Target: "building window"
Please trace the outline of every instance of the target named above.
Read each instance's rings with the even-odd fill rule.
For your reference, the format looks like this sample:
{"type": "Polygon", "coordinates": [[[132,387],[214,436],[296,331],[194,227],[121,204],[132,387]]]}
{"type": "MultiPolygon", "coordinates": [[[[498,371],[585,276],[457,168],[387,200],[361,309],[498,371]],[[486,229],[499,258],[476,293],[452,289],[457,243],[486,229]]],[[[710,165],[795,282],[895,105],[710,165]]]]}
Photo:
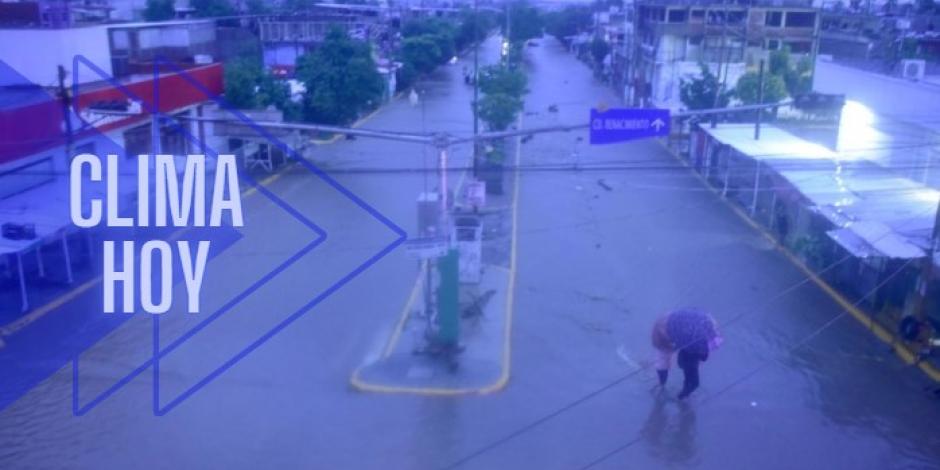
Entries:
{"type": "Polygon", "coordinates": [[[670,23],[686,23],[688,19],[688,10],[669,10],[667,22],[670,23]]]}
{"type": "Polygon", "coordinates": [[[692,21],[690,22],[698,23],[702,23],[704,20],[705,14],[705,10],[701,9],[694,9],[692,10],[691,11],[691,17],[692,21]]]}
{"type": "Polygon", "coordinates": [[[783,12],[779,11],[769,11],[765,13],[765,25],[771,27],[781,27],[783,24],[783,12]]]}
{"type": "Polygon", "coordinates": [[[785,27],[807,28],[811,28],[815,26],[815,20],[816,16],[814,12],[788,12],[786,16],[785,27]]]}
{"type": "Polygon", "coordinates": [[[727,17],[728,24],[737,25],[745,23],[747,16],[746,11],[729,11],[727,17]]]}
{"type": "Polygon", "coordinates": [[[781,47],[781,41],[777,39],[768,39],[767,42],[766,49],[769,50],[779,50],[781,47]]]}

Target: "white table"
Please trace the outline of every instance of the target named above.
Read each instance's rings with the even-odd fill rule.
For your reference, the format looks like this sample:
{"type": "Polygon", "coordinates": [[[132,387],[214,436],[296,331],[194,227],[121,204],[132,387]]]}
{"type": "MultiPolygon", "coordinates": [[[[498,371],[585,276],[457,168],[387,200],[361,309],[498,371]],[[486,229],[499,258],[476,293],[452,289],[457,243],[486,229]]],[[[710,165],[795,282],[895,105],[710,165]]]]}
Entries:
{"type": "MultiPolygon", "coordinates": [[[[40,247],[56,240],[60,243],[63,251],[67,282],[71,284],[74,280],[68,238],[69,233],[80,230],[72,225],[69,212],[68,183],[62,178],[0,201],[0,223],[35,224],[36,238],[29,240],[11,240],[0,237],[0,256],[6,255],[14,257],[19,280],[23,312],[28,311],[29,305],[22,257],[33,250],[36,254],[40,277],[45,277],[45,268],[40,247]]],[[[86,235],[90,237],[88,230],[83,230],[86,235]]]]}
{"type": "MultiPolygon", "coordinates": [[[[21,297],[21,309],[24,313],[29,310],[29,304],[24,270],[22,260],[22,255],[32,249],[36,249],[37,253],[39,252],[38,247],[41,243],[41,239],[37,237],[36,239],[30,240],[11,240],[0,237],[0,255],[12,256],[15,258],[20,289],[21,297]]],[[[42,262],[40,266],[42,270],[42,262]]]]}

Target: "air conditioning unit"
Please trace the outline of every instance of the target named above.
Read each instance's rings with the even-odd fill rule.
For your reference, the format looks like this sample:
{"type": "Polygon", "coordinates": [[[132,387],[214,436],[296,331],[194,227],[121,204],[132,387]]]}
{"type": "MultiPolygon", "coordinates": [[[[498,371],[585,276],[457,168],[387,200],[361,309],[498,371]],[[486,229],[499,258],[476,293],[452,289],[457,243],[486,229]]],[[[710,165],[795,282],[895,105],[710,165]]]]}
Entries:
{"type": "Polygon", "coordinates": [[[921,59],[905,59],[901,61],[901,74],[903,78],[914,80],[923,80],[925,73],[925,60],[921,59]]]}

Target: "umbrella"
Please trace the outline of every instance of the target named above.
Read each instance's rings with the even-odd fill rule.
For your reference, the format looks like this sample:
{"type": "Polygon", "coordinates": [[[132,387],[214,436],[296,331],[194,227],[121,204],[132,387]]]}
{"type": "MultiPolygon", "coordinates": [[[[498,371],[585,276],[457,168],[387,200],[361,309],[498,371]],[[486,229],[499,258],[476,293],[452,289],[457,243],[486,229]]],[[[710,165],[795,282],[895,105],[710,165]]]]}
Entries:
{"type": "Polygon", "coordinates": [[[692,308],[686,308],[672,311],[668,317],[666,327],[668,336],[677,349],[684,349],[707,356],[708,352],[717,348],[721,344],[722,339],[718,332],[714,318],[709,314],[701,310],[692,308]]]}

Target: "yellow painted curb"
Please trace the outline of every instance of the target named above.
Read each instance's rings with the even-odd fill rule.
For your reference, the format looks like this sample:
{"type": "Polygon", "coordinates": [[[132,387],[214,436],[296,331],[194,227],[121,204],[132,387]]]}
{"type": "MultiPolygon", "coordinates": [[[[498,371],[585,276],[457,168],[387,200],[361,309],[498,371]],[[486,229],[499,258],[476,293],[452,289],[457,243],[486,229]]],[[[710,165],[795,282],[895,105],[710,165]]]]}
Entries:
{"type": "MultiPolygon", "coordinates": [[[[359,377],[362,366],[356,368],[351,375],[350,384],[354,389],[366,392],[396,394],[413,394],[431,396],[450,396],[476,394],[488,394],[501,390],[508,384],[511,368],[511,337],[514,308],[514,297],[516,273],[518,221],[518,207],[520,172],[515,170],[514,178],[513,199],[511,204],[513,212],[512,219],[509,276],[507,289],[505,310],[506,314],[501,362],[501,372],[499,378],[493,383],[484,387],[474,388],[397,387],[373,384],[365,382],[359,377]]],[[[418,277],[393,333],[383,353],[383,359],[388,357],[399,339],[404,322],[415,300],[421,279],[420,271],[418,277]]],[[[521,162],[521,138],[517,137],[515,165],[518,169],[521,162]]],[[[521,128],[522,118],[520,114],[519,127],[521,128]]]]}
{"type": "MultiPolygon", "coordinates": [[[[739,207],[731,203],[727,198],[721,197],[719,192],[698,172],[691,168],[686,161],[661,140],[657,140],[659,144],[682,165],[690,170],[703,185],[714,194],[718,196],[720,200],[751,227],[774,244],[778,251],[784,254],[786,258],[860,323],[871,331],[882,341],[891,346],[894,352],[908,365],[915,364],[916,356],[908,346],[895,340],[894,336],[881,325],[872,321],[868,315],[862,311],[808,267],[803,261],[784,246],[778,243],[772,234],[767,231],[764,227],[758,224],[745,212],[739,207]]],[[[925,361],[916,362],[920,369],[934,381],[940,382],[940,369],[925,361]]]]}

